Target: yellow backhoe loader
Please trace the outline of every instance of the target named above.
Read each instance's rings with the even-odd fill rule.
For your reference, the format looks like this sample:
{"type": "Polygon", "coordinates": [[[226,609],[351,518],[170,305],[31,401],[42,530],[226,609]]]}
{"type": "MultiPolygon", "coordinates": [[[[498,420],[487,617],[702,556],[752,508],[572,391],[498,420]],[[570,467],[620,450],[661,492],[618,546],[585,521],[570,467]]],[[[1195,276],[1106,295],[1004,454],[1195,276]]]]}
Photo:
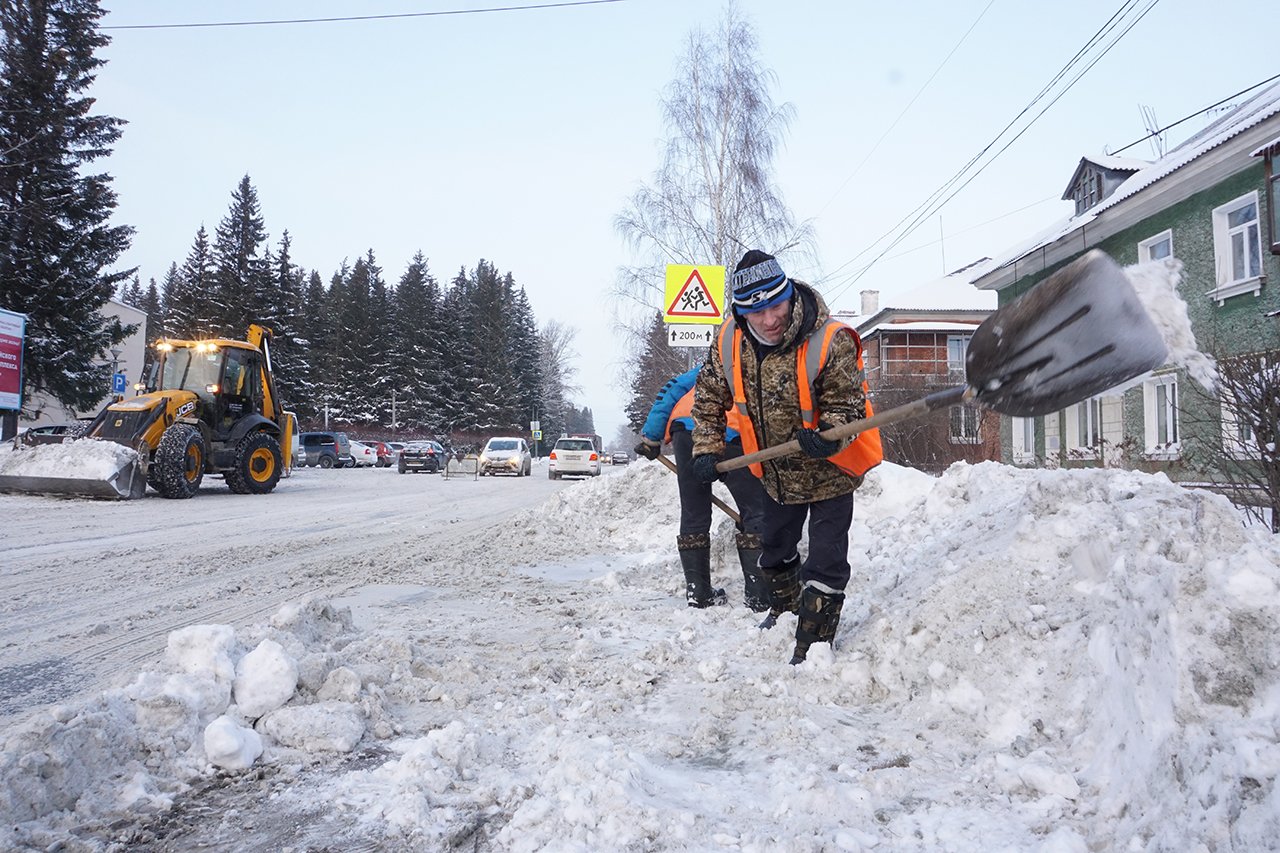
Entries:
{"type": "Polygon", "coordinates": [[[246,341],[224,339],[194,340],[163,339],[155,343],[156,359],[140,395],[107,405],[85,430],[83,438],[115,442],[136,451],[136,459],[130,453],[111,476],[80,479],[66,477],[0,476],[0,490],[123,498],[143,497],[147,485],[166,498],[188,498],[194,496],[206,474],[221,474],[233,493],[264,494],[272,491],[292,464],[292,443],[295,430],[295,416],[282,408],[273,379],[269,345],[271,330],[251,323],[246,341]]]}

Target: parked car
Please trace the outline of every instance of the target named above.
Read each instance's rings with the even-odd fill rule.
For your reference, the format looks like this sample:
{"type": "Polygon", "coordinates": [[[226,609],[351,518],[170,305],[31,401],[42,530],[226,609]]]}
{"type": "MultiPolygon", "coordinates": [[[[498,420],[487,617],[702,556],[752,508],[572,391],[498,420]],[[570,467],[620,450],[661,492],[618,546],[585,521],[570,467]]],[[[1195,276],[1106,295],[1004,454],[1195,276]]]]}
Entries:
{"type": "Polygon", "coordinates": [[[305,432],[300,435],[300,445],[304,455],[303,466],[317,466],[322,468],[347,467],[355,465],[351,455],[350,443],[345,433],[335,432],[305,432]]]}
{"type": "Polygon", "coordinates": [[[446,456],[444,449],[438,442],[431,440],[422,440],[405,443],[399,455],[398,464],[398,471],[402,474],[413,472],[438,473],[445,464],[446,456]]]}
{"type": "Polygon", "coordinates": [[[389,467],[395,463],[395,452],[392,450],[387,442],[378,441],[368,442],[374,449],[376,456],[375,467],[389,467]]]}
{"type": "Polygon", "coordinates": [[[629,455],[624,451],[616,450],[612,452],[610,459],[610,464],[618,465],[619,464],[625,465],[629,463],[629,455]]]}
{"type": "Polygon", "coordinates": [[[406,443],[399,441],[384,442],[390,451],[389,464],[394,465],[398,463],[400,454],[404,448],[406,443]]]}
{"type": "Polygon", "coordinates": [[[58,443],[80,437],[91,421],[71,421],[59,423],[43,424],[32,427],[20,433],[18,437],[21,443],[29,445],[38,445],[58,443]]]}
{"type": "Polygon", "coordinates": [[[375,467],[378,460],[377,453],[373,445],[355,440],[349,440],[354,467],[375,467]]]}
{"type": "Polygon", "coordinates": [[[563,476],[599,476],[601,472],[600,456],[590,438],[582,438],[562,437],[556,441],[548,457],[548,479],[559,479],[563,476]]]}
{"type": "Polygon", "coordinates": [[[523,438],[513,437],[493,437],[487,442],[478,458],[478,474],[483,475],[495,475],[501,473],[512,474],[516,476],[527,476],[531,475],[532,458],[530,450],[523,438]]]}

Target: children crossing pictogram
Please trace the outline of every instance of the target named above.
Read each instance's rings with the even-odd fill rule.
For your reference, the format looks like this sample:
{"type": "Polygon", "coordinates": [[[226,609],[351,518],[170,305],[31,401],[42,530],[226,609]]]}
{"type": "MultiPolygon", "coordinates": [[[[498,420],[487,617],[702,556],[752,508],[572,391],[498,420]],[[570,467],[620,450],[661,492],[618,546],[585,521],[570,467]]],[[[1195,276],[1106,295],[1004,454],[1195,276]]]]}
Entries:
{"type": "Polygon", "coordinates": [[[667,272],[667,305],[664,318],[669,322],[719,323],[722,313],[723,291],[723,267],[706,267],[670,265],[667,272]],[[716,297],[716,284],[719,284],[720,298],[716,297]],[[709,284],[707,278],[714,279],[709,284]]]}

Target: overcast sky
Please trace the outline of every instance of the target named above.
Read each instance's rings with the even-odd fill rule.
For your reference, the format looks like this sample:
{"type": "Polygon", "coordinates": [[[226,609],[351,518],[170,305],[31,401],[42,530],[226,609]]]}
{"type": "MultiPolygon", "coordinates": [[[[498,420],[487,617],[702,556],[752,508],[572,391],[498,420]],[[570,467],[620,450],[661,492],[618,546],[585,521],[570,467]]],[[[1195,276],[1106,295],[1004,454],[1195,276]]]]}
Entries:
{"type": "MultiPolygon", "coordinates": [[[[327,280],[340,263],[373,249],[389,283],[396,282],[413,253],[421,249],[442,282],[484,257],[526,287],[539,322],[555,319],[576,327],[582,397],[608,441],[622,422],[626,391],[617,375],[625,355],[613,326],[616,269],[631,260],[612,223],[632,193],[658,167],[664,133],[658,103],[689,33],[715,27],[725,4],[706,0],[621,0],[584,6],[362,21],[212,28],[116,30],[95,88],[99,110],[130,122],[107,165],[120,197],[116,220],[138,229],[123,266],[138,266],[144,283],[184,258],[200,224],[214,230],[241,175],[252,176],[273,245],[288,228],[296,262],[327,280]]],[[[745,0],[739,6],[758,31],[761,62],[776,73],[775,101],[791,103],[797,113],[775,167],[784,198],[798,219],[812,220],[818,239],[818,265],[782,262],[790,274],[817,283],[836,308],[855,308],[863,288],[890,295],[1000,250],[1072,211],[1060,197],[1081,155],[1116,151],[1145,135],[1141,105],[1165,126],[1270,77],[1277,69],[1260,33],[1270,18],[1263,0],[1079,0],[1071,5],[988,0],[882,4],[745,0]],[[882,239],[994,142],[981,162],[1010,147],[894,248],[882,239]],[[1087,57],[1034,106],[1028,106],[1082,49],[1087,57]],[[1085,47],[1118,13],[1123,23],[1092,48],[1085,47]]],[[[516,4],[439,0],[225,0],[217,4],[109,0],[105,26],[436,12],[516,4]]],[[[1168,132],[1171,146],[1205,124],[1197,117],[1168,132]]],[[[1151,159],[1152,147],[1145,142],[1122,153],[1151,159]]]]}

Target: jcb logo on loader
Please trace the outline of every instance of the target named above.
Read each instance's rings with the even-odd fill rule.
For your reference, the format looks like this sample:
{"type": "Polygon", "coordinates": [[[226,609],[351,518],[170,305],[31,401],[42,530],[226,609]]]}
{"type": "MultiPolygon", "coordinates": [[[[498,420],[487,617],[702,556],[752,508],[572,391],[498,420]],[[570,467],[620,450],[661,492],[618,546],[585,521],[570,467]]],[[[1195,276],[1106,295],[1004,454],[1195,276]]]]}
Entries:
{"type": "Polygon", "coordinates": [[[180,418],[191,412],[195,407],[195,401],[189,401],[181,406],[177,411],[176,417],[180,418]]]}

